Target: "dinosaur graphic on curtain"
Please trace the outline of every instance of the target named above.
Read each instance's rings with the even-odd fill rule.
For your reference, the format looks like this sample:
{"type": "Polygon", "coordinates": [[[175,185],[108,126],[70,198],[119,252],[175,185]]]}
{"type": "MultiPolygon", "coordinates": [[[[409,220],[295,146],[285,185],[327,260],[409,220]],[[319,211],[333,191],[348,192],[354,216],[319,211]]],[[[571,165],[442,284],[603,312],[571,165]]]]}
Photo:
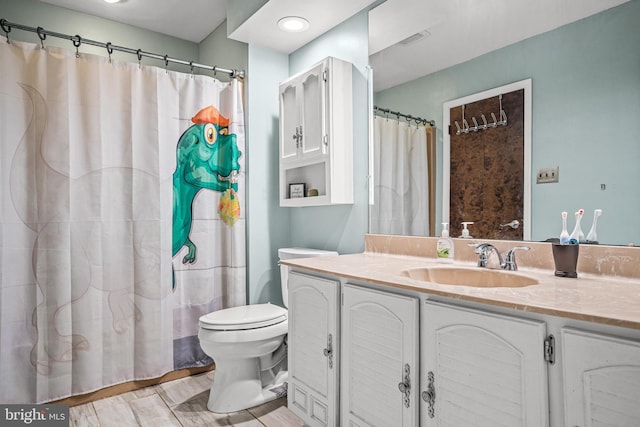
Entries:
{"type": "Polygon", "coordinates": [[[196,247],[189,237],[192,221],[192,205],[195,197],[200,190],[207,189],[222,192],[218,209],[221,219],[229,226],[235,224],[240,214],[240,205],[237,197],[239,164],[238,160],[241,154],[236,143],[236,135],[228,132],[229,120],[220,114],[214,106],[208,106],[197,113],[191,120],[194,124],[183,133],[177,145],[176,160],[176,169],[173,175],[173,219],[172,252],[173,258],[185,245],[189,250],[182,260],[184,264],[196,262],[196,247]]]}

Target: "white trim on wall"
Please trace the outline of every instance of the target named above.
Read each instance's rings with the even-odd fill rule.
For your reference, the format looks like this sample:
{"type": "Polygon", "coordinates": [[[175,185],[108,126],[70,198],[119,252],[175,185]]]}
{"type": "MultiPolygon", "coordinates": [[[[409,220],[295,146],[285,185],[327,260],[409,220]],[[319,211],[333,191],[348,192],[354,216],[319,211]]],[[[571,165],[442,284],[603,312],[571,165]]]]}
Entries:
{"type": "MultiPolygon", "coordinates": [[[[524,89],[524,189],[523,212],[523,240],[531,240],[531,190],[532,178],[531,173],[532,131],[532,79],[527,79],[449,101],[443,103],[443,129],[450,124],[450,109],[502,94],[524,89]]],[[[442,188],[442,222],[449,222],[450,194],[450,136],[448,132],[443,132],[443,150],[442,157],[443,165],[442,188]]]]}

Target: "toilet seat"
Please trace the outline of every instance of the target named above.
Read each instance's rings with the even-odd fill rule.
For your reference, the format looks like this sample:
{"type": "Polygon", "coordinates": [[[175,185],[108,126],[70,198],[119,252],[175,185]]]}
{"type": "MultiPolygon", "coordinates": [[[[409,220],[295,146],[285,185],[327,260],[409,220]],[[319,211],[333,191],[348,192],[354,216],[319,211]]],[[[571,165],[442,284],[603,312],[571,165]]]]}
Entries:
{"type": "Polygon", "coordinates": [[[200,325],[203,329],[224,331],[256,329],[274,325],[287,320],[287,310],[279,306],[266,303],[241,306],[220,310],[201,316],[199,320],[200,325]]]}

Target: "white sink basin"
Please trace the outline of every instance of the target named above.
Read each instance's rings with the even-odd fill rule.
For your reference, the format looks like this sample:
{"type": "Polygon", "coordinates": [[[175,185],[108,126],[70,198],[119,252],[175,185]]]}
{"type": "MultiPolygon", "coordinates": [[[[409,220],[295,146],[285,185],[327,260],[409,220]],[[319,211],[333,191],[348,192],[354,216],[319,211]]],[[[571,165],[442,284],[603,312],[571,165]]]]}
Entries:
{"type": "Polygon", "coordinates": [[[535,279],[519,273],[510,271],[481,268],[449,267],[425,267],[421,268],[408,269],[402,272],[403,275],[415,280],[447,285],[453,285],[477,287],[524,287],[540,283],[535,279]]]}

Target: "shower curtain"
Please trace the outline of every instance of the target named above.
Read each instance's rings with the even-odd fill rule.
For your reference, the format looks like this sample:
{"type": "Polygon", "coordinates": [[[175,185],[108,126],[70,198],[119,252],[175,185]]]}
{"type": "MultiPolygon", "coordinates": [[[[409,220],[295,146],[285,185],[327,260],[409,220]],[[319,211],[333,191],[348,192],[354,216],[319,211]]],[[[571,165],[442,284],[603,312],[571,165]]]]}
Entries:
{"type": "Polygon", "coordinates": [[[429,235],[428,186],[427,145],[426,127],[413,125],[404,120],[397,120],[376,116],[374,120],[374,201],[371,207],[371,232],[379,234],[394,234],[424,236],[429,235]]]}
{"type": "Polygon", "coordinates": [[[158,377],[174,369],[206,365],[212,362],[201,350],[197,338],[199,316],[216,309],[245,304],[244,129],[240,81],[224,83],[212,78],[110,60],[73,51],[12,41],[0,44],[0,403],[40,403],[89,392],[126,381],[158,377]]]}

